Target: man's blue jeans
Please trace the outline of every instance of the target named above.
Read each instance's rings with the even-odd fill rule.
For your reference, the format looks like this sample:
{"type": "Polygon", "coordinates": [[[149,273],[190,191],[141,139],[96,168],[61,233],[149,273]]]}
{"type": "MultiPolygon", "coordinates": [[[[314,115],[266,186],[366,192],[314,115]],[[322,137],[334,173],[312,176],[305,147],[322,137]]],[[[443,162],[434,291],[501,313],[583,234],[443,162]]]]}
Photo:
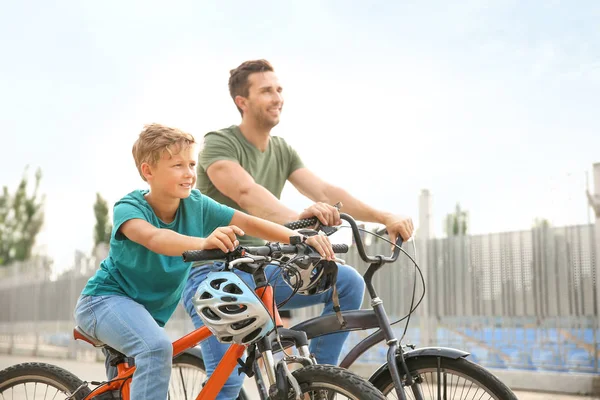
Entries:
{"type": "Polygon", "coordinates": [[[157,323],[143,306],[128,297],[112,295],[108,296],[92,296],[82,295],[78,300],[75,310],[75,318],[77,325],[87,333],[127,356],[135,359],[136,369],[131,382],[131,399],[165,400],[167,396],[172,364],[172,342],[164,330],[157,323]]]}
{"type": "MultiPolygon", "coordinates": [[[[364,281],[362,277],[354,268],[344,265],[338,265],[337,287],[341,310],[354,310],[360,308],[364,293],[364,281]]],[[[344,343],[350,333],[346,332],[319,337],[312,340],[310,344],[310,350],[316,357],[319,364],[331,364],[336,365],[344,343]]],[[[196,328],[203,326],[203,322],[198,315],[191,300],[200,284],[211,270],[212,265],[205,265],[198,267],[192,268],[183,294],[182,301],[196,328]]],[[[296,309],[321,304],[325,305],[322,315],[333,313],[332,289],[324,293],[312,296],[306,296],[297,294],[290,299],[282,309],[296,309]]],[[[200,343],[207,374],[209,377],[216,368],[230,344],[222,344],[212,335],[210,338],[200,343]]],[[[265,270],[267,279],[271,282],[275,293],[275,299],[278,303],[284,301],[292,294],[292,290],[282,279],[279,273],[280,269],[274,265],[269,265],[265,270]]],[[[216,400],[235,399],[241,389],[245,375],[240,375],[234,370],[216,400]]],[[[255,288],[252,276],[246,272],[235,271],[251,288],[255,288]]]]}

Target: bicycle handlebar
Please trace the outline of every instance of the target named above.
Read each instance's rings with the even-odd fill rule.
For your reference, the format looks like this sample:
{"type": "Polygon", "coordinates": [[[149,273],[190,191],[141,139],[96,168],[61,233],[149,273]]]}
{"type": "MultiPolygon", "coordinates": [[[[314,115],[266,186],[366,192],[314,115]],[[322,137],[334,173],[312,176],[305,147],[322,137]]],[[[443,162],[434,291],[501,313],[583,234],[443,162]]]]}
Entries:
{"type": "MultiPolygon", "coordinates": [[[[306,248],[306,245],[294,245],[275,243],[271,243],[264,246],[258,246],[246,247],[240,246],[232,252],[226,253],[219,249],[205,250],[191,250],[183,252],[183,258],[185,262],[204,261],[223,259],[233,259],[242,257],[247,253],[258,256],[271,256],[278,253],[283,254],[296,254],[306,248]]],[[[334,253],[348,253],[348,246],[345,244],[333,244],[332,246],[334,253]]]]}
{"type": "MultiPolygon", "coordinates": [[[[360,257],[364,261],[368,263],[374,263],[378,262],[389,263],[396,261],[400,253],[400,248],[403,243],[401,236],[398,236],[396,242],[397,247],[395,247],[393,253],[390,257],[380,256],[370,256],[366,254],[363,242],[357,225],[354,219],[349,215],[344,213],[340,213],[340,218],[347,221],[350,224],[360,257]]],[[[286,227],[293,230],[305,228],[312,226],[318,221],[316,217],[311,217],[313,218],[303,219],[285,224],[286,227]]]]}
{"type": "Polygon", "coordinates": [[[284,226],[292,230],[296,230],[310,227],[316,224],[318,221],[317,217],[310,217],[312,218],[303,219],[296,221],[291,222],[284,224],[284,226]]]}
{"type": "Polygon", "coordinates": [[[403,242],[401,236],[397,236],[396,243],[397,247],[395,247],[392,256],[388,257],[382,256],[371,256],[367,255],[365,251],[363,242],[357,225],[354,219],[349,215],[344,213],[340,213],[340,218],[347,221],[350,224],[357,247],[360,256],[363,261],[370,263],[378,263],[376,262],[390,263],[396,261],[400,253],[400,248],[403,242]]]}

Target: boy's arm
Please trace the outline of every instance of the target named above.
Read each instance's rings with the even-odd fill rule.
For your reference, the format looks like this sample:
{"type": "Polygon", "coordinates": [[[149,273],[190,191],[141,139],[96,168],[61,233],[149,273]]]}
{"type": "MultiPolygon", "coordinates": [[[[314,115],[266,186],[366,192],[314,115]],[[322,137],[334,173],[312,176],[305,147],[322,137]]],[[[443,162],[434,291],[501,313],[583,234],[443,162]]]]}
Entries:
{"type": "Polygon", "coordinates": [[[225,252],[229,250],[233,250],[237,245],[236,235],[244,236],[244,232],[236,226],[220,227],[214,230],[209,237],[205,238],[194,237],[183,235],[168,229],[160,229],[141,219],[130,219],[122,224],[119,231],[130,240],[139,244],[156,253],[169,256],[181,256],[184,251],[191,250],[220,249],[225,252]]]}
{"type": "MultiPolygon", "coordinates": [[[[258,237],[269,241],[273,241],[285,243],[289,243],[292,236],[298,236],[298,233],[281,225],[246,214],[242,212],[236,211],[232,217],[231,224],[240,228],[251,236],[258,237]]],[[[313,247],[322,257],[331,260],[336,259],[328,237],[323,235],[315,235],[307,239],[306,243],[313,247]]]]}

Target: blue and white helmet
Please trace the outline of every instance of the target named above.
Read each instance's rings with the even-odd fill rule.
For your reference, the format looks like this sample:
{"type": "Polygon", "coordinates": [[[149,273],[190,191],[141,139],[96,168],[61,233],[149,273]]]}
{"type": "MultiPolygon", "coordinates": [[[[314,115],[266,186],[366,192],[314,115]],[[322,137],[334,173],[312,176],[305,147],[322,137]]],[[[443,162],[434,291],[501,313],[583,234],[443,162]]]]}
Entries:
{"type": "Polygon", "coordinates": [[[273,321],[265,306],[250,287],[234,273],[228,271],[214,272],[208,274],[205,280],[201,282],[192,300],[197,312],[204,323],[221,343],[233,343],[247,345],[261,338],[270,332],[274,327],[273,321]]]}

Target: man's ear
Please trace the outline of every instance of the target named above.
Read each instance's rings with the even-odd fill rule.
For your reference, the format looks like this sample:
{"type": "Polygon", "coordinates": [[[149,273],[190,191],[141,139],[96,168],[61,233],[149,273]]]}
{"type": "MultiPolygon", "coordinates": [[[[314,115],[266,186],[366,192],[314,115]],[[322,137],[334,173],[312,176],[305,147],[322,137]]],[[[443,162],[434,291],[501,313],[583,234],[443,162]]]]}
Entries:
{"type": "Polygon", "coordinates": [[[237,107],[243,111],[244,112],[246,111],[247,105],[247,99],[244,97],[239,95],[235,97],[234,101],[237,107]]]}
{"type": "Polygon", "coordinates": [[[142,175],[143,175],[147,182],[149,182],[152,178],[153,177],[152,168],[149,164],[144,162],[145,163],[142,163],[140,167],[142,175]]]}

